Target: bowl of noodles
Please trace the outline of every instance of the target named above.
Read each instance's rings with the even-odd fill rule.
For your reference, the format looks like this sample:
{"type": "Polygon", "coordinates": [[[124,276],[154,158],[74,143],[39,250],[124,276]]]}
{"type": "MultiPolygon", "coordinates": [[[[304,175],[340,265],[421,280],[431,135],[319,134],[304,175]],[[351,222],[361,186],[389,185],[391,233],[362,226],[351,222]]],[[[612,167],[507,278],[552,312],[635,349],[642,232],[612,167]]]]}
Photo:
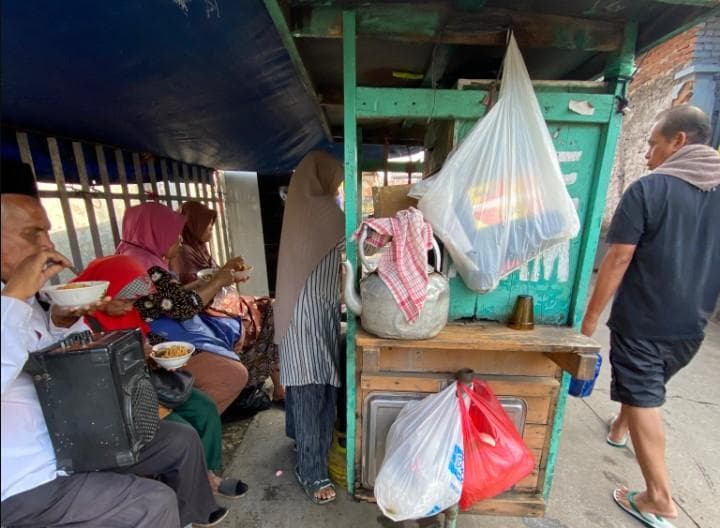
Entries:
{"type": "Polygon", "coordinates": [[[73,308],[91,304],[100,301],[105,296],[109,286],[109,281],[79,281],[64,284],[49,286],[42,288],[41,292],[47,296],[53,304],[66,308],[73,308]]]}
{"type": "Polygon", "coordinates": [[[157,364],[167,370],[177,369],[183,366],[187,363],[194,352],[196,348],[191,343],[179,341],[168,341],[153,346],[150,356],[157,364]]]}

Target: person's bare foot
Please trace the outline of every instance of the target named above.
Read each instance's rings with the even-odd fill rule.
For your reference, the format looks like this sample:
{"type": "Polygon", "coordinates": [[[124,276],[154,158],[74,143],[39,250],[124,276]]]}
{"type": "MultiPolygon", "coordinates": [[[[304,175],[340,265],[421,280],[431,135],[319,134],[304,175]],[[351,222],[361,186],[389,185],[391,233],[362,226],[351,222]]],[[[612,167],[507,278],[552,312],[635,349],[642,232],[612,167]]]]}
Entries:
{"type": "MultiPolygon", "coordinates": [[[[646,491],[636,493],[633,497],[636,507],[643,513],[651,513],[665,518],[674,519],[678,517],[678,512],[672,499],[662,502],[650,500],[646,491]]],[[[629,488],[622,487],[616,490],[616,498],[631,510],[632,508],[628,499],[629,488]]]]}
{"type": "Polygon", "coordinates": [[[207,474],[210,487],[213,493],[217,493],[219,487],[222,482],[222,478],[218,477],[212,470],[208,470],[207,474]]]}
{"type": "Polygon", "coordinates": [[[285,390],[284,386],[280,385],[276,385],[273,390],[272,399],[273,402],[277,402],[282,401],[285,399],[285,390]]]}
{"type": "Polygon", "coordinates": [[[327,485],[314,493],[315,498],[322,500],[330,500],[336,498],[336,493],[334,487],[330,485],[327,485]]]}
{"type": "Polygon", "coordinates": [[[626,443],[628,438],[629,432],[627,426],[620,426],[616,417],[611,421],[609,430],[608,439],[617,444],[626,443]]]}

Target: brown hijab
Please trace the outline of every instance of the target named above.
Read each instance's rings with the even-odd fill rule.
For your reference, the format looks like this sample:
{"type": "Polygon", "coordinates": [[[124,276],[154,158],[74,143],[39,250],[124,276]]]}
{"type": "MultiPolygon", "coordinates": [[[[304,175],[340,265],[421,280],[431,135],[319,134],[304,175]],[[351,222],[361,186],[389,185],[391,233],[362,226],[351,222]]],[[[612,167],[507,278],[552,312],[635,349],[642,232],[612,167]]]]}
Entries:
{"type": "Polygon", "coordinates": [[[170,267],[178,276],[181,283],[185,284],[197,280],[197,271],[215,266],[214,262],[206,243],[202,241],[202,237],[210,224],[215,222],[217,218],[217,212],[196,201],[187,201],[182,205],[180,213],[186,217],[186,222],[182,234],[183,244],[178,254],[170,263],[170,267]]]}
{"type": "Polygon", "coordinates": [[[296,169],[290,181],[282,226],[277,272],[276,299],[274,307],[275,343],[279,343],[288,330],[296,303],[305,282],[322,258],[340,242],[344,235],[344,214],[335,201],[337,191],[344,178],[343,165],[331,155],[321,151],[312,151],[304,157],[296,169]]]}

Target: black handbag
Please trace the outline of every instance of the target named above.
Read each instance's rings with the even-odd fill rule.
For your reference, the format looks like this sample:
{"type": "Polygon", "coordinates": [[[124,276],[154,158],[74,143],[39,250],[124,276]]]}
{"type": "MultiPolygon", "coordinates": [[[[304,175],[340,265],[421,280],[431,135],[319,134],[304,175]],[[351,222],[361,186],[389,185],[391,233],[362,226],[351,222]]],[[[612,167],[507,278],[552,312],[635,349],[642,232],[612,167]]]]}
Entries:
{"type": "Polygon", "coordinates": [[[180,370],[170,371],[162,369],[150,369],[150,380],[156,391],[160,404],[170,409],[174,409],[186,402],[190,396],[194,382],[194,376],[189,372],[180,370]]]}

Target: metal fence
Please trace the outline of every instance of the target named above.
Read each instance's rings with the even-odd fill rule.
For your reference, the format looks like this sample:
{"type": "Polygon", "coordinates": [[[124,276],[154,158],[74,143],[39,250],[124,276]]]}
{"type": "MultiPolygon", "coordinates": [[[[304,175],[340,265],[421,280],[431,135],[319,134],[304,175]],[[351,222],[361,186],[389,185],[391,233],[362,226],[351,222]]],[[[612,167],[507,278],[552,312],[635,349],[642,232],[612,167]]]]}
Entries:
{"type": "MultiPolygon", "coordinates": [[[[210,245],[213,256],[222,263],[229,255],[228,228],[224,210],[224,182],[221,174],[209,168],[99,144],[68,140],[16,129],[14,137],[20,159],[31,165],[38,181],[39,193],[52,224],[51,237],[59,250],[67,254],[77,269],[83,269],[93,258],[113,254],[121,236],[122,219],[126,208],[148,201],[157,201],[177,210],[185,200],[197,200],[218,211],[218,219],[210,245]]],[[[68,271],[53,280],[57,282],[69,279],[68,271]]]]}

